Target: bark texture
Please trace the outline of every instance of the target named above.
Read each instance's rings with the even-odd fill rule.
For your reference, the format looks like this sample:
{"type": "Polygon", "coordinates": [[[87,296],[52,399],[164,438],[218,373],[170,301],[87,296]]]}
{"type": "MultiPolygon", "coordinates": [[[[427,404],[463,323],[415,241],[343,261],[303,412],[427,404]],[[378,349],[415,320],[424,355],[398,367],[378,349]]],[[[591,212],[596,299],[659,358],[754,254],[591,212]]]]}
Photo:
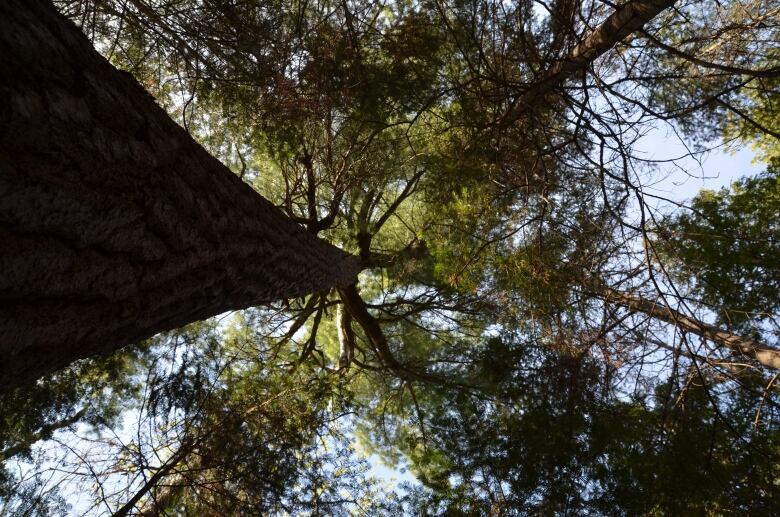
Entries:
{"type": "Polygon", "coordinates": [[[116,70],[92,48],[85,35],[44,0],[1,0],[0,5],[0,392],[31,381],[76,359],[107,352],[163,331],[222,312],[353,283],[360,262],[304,231],[223,166],[176,125],[130,75],[116,70]]]}

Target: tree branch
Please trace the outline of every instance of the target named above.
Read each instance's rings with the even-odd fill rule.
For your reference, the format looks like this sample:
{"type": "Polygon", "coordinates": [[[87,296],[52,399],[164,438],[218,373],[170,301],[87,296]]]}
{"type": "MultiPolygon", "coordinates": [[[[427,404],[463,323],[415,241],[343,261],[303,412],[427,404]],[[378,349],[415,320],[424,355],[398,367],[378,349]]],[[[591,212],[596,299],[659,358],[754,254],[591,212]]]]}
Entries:
{"type": "Polygon", "coordinates": [[[18,443],[0,451],[0,461],[5,461],[21,453],[40,440],[50,437],[53,432],[70,426],[78,422],[87,412],[88,408],[84,407],[73,415],[53,423],[41,426],[40,430],[32,435],[25,443],[18,443]]]}
{"type": "Polygon", "coordinates": [[[625,307],[631,310],[643,313],[656,319],[678,327],[682,330],[694,334],[730,349],[735,353],[748,356],[767,368],[780,370],[780,351],[766,346],[754,340],[733,333],[684,314],[670,307],[642,297],[605,287],[601,289],[601,294],[605,300],[625,307]]]}
{"type": "Polygon", "coordinates": [[[632,33],[641,29],[661,12],[675,4],[674,0],[634,0],[618,7],[603,23],[586,37],[562,60],[555,63],[543,74],[541,78],[530,85],[513,103],[503,118],[503,123],[507,125],[517,120],[542,97],[553,91],[565,80],[586,67],[632,33]]]}

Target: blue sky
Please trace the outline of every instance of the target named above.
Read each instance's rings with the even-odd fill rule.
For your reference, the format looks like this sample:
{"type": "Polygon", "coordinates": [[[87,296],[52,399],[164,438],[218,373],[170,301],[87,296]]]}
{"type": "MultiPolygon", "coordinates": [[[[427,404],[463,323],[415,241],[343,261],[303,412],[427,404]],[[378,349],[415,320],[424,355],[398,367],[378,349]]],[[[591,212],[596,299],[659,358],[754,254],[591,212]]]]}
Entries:
{"type": "Polygon", "coordinates": [[[646,159],[661,160],[670,160],[674,159],[674,163],[659,164],[657,171],[654,175],[656,182],[644,184],[650,193],[662,196],[680,202],[690,199],[702,188],[716,190],[729,184],[742,176],[754,175],[764,170],[765,165],[759,162],[754,163],[755,154],[751,148],[743,143],[730,146],[716,142],[708,145],[712,150],[699,154],[694,157],[688,155],[693,148],[684,143],[670,129],[656,126],[638,141],[636,147],[636,154],[646,159]]]}

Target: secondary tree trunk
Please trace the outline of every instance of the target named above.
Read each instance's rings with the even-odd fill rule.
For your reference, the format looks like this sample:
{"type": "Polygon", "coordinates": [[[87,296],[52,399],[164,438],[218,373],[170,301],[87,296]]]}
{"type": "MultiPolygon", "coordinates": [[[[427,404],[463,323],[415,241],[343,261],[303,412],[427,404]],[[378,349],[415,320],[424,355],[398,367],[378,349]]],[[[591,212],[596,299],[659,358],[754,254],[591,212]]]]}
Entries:
{"type": "Polygon", "coordinates": [[[0,392],[31,381],[76,359],[110,351],[168,329],[226,311],[353,283],[359,261],[305,232],[212,157],[166,115],[130,75],[116,70],[94,50],[82,32],[44,0],[1,0],[0,5],[0,392]]]}
{"type": "Polygon", "coordinates": [[[513,106],[504,117],[504,123],[508,124],[518,119],[541,98],[558,88],[562,82],[592,64],[595,60],[636,31],[643,29],[645,25],[665,10],[673,6],[676,0],[632,0],[617,7],[613,13],[600,25],[586,36],[564,59],[555,63],[535,81],[516,100],[513,106]]]}
{"type": "Polygon", "coordinates": [[[87,413],[88,407],[84,407],[72,415],[61,420],[44,425],[36,432],[27,438],[27,441],[23,443],[17,443],[9,446],[0,452],[0,462],[3,462],[23,452],[42,439],[48,439],[55,431],[66,428],[79,422],[87,413]]]}
{"type": "Polygon", "coordinates": [[[651,317],[675,326],[686,332],[694,334],[711,341],[719,346],[725,347],[731,350],[736,354],[752,359],[766,368],[780,370],[780,350],[768,347],[754,340],[733,333],[684,314],[672,308],[658,302],[627,293],[603,287],[600,292],[605,299],[634,311],[643,313],[651,317]]]}

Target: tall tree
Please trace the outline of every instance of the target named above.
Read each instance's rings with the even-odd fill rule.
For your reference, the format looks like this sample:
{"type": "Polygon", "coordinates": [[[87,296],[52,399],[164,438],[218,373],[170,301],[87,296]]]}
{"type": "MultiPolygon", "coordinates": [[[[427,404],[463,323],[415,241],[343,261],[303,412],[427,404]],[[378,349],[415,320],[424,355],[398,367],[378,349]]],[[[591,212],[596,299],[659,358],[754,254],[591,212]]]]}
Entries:
{"type": "MultiPolygon", "coordinates": [[[[499,0],[325,0],[321,1],[59,0],[58,4],[89,33],[112,62],[132,72],[210,151],[310,231],[361,255],[361,283],[252,311],[236,348],[221,338],[212,348],[222,354],[247,353],[233,369],[209,368],[189,341],[159,366],[178,366],[169,383],[147,383],[160,433],[136,442],[146,455],[131,454],[133,479],[120,494],[107,494],[112,509],[180,512],[238,508],[260,511],[265,483],[255,475],[284,458],[264,451],[264,431],[288,428],[297,436],[296,409],[262,390],[262,377],[274,373],[285,387],[329,378],[335,390],[300,393],[303,408],[337,408],[340,395],[363,443],[389,460],[402,458],[428,490],[408,500],[410,514],[643,513],[703,513],[707,511],[768,514],[777,498],[774,476],[778,423],[777,352],[769,296],[756,298],[762,317],[742,326],[718,316],[757,308],[716,306],[753,298],[740,292],[744,268],[719,271],[720,258],[685,264],[711,244],[691,237],[703,230],[749,235],[744,256],[761,249],[771,267],[776,249],[739,209],[734,217],[745,225],[708,225],[696,217],[670,234],[683,264],[665,254],[657,236],[666,225],[645,186],[652,172],[633,146],[642,132],[667,120],[681,121],[726,102],[744,112],[746,79],[775,73],[771,60],[759,66],[751,61],[777,33],[768,15],[772,0],[714,2],[635,0],[616,5],[597,1],[506,2],[499,0]],[[215,371],[211,403],[198,406],[204,371],[215,371]],[[701,290],[707,277],[731,293],[701,290]],[[250,410],[261,404],[282,418],[250,410]]],[[[110,459],[106,475],[127,466],[113,454],[95,455],[110,459]]],[[[717,203],[704,212],[718,213],[734,203],[717,203]]],[[[773,221],[769,203],[756,220],[773,221]]],[[[79,432],[68,426],[54,438],[79,432]]],[[[24,443],[37,439],[37,424],[24,443]]],[[[762,264],[753,285],[765,278],[762,264]]],[[[94,476],[86,466],[75,475],[94,476]]]]}
{"type": "Polygon", "coordinates": [[[159,332],[225,311],[349,284],[357,271],[357,262],[341,251],[308,234],[232,174],[177,126],[131,76],[119,72],[95,51],[81,32],[46,1],[12,0],[0,4],[0,109],[3,125],[0,135],[0,271],[0,391],[22,384],[78,358],[109,351],[159,332]]]}

